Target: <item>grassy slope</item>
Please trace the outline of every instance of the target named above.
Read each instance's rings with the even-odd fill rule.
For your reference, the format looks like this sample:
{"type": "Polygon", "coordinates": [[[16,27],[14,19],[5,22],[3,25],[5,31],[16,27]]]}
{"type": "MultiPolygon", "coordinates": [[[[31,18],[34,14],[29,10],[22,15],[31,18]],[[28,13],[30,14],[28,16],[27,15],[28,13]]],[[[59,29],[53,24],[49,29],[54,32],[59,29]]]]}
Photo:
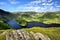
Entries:
{"type": "MultiPolygon", "coordinates": [[[[32,28],[24,28],[21,30],[27,30],[28,32],[31,31],[35,32],[39,32],[45,35],[48,35],[51,39],[52,40],[60,40],[60,28],[43,28],[39,27],[36,27],[32,28]]],[[[0,40],[5,40],[5,39],[4,35],[0,35],[0,40]]],[[[7,30],[2,30],[1,29],[0,34],[5,31],[7,30]]]]}
{"type": "Polygon", "coordinates": [[[48,35],[51,39],[52,40],[60,40],[60,28],[46,28],[34,27],[35,28],[24,29],[22,30],[26,30],[35,32],[39,32],[45,35],[48,35]]]}
{"type": "MultiPolygon", "coordinates": [[[[60,11],[59,14],[57,12],[56,15],[54,15],[54,16],[52,15],[52,18],[51,15],[48,14],[47,15],[45,14],[45,16],[42,17],[39,17],[42,16],[43,14],[37,14],[35,15],[35,13],[32,16],[31,13],[30,13],[27,15],[27,14],[25,15],[25,12],[24,15],[22,15],[21,17],[17,18],[19,23],[23,22],[22,24],[26,21],[29,22],[29,21],[33,21],[34,20],[34,21],[39,21],[40,22],[43,21],[44,23],[60,23],[60,11]],[[58,17],[56,18],[57,15],[58,17]],[[29,16],[28,16],[29,15],[29,16]],[[49,19],[50,18],[50,19],[49,19]],[[24,22],[23,21],[24,21],[24,22]]],[[[30,28],[28,29],[27,27],[26,29],[22,29],[22,30],[27,30],[28,31],[40,32],[43,33],[44,35],[48,35],[51,38],[51,40],[60,40],[60,28],[39,28],[39,27],[30,28]]],[[[5,40],[5,35],[1,35],[1,33],[2,33],[7,30],[0,30],[0,40],[5,40]]],[[[3,29],[3,28],[5,29],[4,27],[6,27],[6,25],[4,25],[3,23],[2,24],[0,24],[0,29],[3,29]],[[5,26],[3,27],[3,26],[5,26]]],[[[19,13],[20,14],[20,13],[19,13]]],[[[17,16],[18,16],[18,15],[17,16]]],[[[20,16],[20,15],[19,15],[20,16]]]]}

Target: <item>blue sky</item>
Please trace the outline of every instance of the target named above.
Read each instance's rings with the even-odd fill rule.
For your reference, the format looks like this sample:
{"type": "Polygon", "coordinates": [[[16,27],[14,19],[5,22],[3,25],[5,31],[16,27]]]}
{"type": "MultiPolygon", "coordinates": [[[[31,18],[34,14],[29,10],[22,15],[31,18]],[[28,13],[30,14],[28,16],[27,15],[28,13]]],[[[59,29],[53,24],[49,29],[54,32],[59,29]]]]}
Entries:
{"type": "Polygon", "coordinates": [[[60,11],[60,0],[0,0],[0,9],[1,9],[12,12],[23,11],[21,12],[30,11],[40,12],[53,11],[60,11]]]}

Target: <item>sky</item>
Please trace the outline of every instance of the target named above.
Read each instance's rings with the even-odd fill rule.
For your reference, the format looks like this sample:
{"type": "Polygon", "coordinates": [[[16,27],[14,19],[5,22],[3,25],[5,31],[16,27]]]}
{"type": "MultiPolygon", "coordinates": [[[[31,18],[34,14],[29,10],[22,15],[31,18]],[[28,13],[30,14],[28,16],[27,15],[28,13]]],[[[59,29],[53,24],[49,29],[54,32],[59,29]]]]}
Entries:
{"type": "Polygon", "coordinates": [[[56,11],[60,11],[60,0],[0,0],[0,9],[1,9],[11,12],[17,12],[17,11],[21,12],[30,11],[41,12],[45,12],[49,11],[50,12],[56,11]]]}

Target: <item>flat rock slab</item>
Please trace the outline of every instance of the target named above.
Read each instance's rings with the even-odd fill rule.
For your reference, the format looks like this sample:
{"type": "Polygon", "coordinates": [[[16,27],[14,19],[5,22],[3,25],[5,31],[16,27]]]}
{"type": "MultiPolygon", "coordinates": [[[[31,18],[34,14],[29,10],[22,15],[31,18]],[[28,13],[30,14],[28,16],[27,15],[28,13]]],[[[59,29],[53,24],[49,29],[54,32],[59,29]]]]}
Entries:
{"type": "Polygon", "coordinates": [[[50,40],[50,38],[48,36],[44,35],[43,34],[38,32],[39,33],[35,33],[31,31],[32,32],[30,32],[23,30],[15,30],[11,31],[7,31],[6,34],[6,40],[50,40]]]}

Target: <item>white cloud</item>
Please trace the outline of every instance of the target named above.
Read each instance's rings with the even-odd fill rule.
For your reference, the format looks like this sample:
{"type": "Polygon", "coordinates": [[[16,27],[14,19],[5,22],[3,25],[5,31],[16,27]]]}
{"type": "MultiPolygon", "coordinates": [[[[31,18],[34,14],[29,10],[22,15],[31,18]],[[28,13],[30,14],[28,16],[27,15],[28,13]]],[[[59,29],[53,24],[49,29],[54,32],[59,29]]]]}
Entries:
{"type": "Polygon", "coordinates": [[[0,6],[1,5],[7,4],[4,2],[0,2],[0,6]]]}
{"type": "Polygon", "coordinates": [[[45,5],[50,6],[54,4],[54,2],[50,3],[42,3],[42,5],[45,5]]]}
{"type": "Polygon", "coordinates": [[[16,10],[28,11],[30,11],[41,12],[52,11],[53,10],[54,11],[55,10],[53,6],[46,7],[48,6],[40,7],[41,6],[33,7],[34,6],[28,7],[23,7],[19,6],[21,7],[16,8],[16,10]]]}
{"type": "Polygon", "coordinates": [[[36,12],[41,8],[39,7],[35,7],[31,6],[29,7],[25,6],[27,7],[23,7],[19,6],[21,7],[16,8],[16,10],[28,11],[36,11],[36,12]]]}
{"type": "Polygon", "coordinates": [[[47,2],[47,0],[42,0],[42,2],[47,2]]]}
{"type": "Polygon", "coordinates": [[[24,6],[20,6],[16,8],[16,10],[22,10],[22,11],[36,11],[36,12],[55,11],[56,10],[53,5],[54,5],[54,2],[51,2],[52,0],[47,1],[47,0],[36,0],[36,1],[33,1],[27,4],[26,4],[24,6]],[[40,6],[38,4],[41,4],[42,6],[40,6]],[[46,1],[49,3],[46,3],[46,1]],[[51,2],[51,3],[50,3],[51,2]]]}
{"type": "Polygon", "coordinates": [[[41,0],[37,0],[39,1],[35,1],[29,2],[33,4],[36,3],[36,4],[41,3],[41,0]]]}
{"type": "Polygon", "coordinates": [[[39,3],[41,3],[41,0],[35,0],[37,1],[33,1],[25,5],[28,6],[38,6],[39,3]]]}
{"type": "Polygon", "coordinates": [[[52,2],[54,0],[37,0],[35,1],[40,1],[45,3],[46,2],[52,2]]]}
{"type": "Polygon", "coordinates": [[[59,8],[60,8],[60,6],[55,6],[59,8]]]}
{"type": "Polygon", "coordinates": [[[48,2],[52,2],[54,0],[42,0],[42,2],[45,2],[43,3],[48,2]]]}
{"type": "Polygon", "coordinates": [[[21,3],[19,1],[15,0],[10,0],[8,1],[12,4],[16,4],[21,3]]]}
{"type": "Polygon", "coordinates": [[[48,0],[48,2],[52,2],[54,0],[48,0]]]}
{"type": "Polygon", "coordinates": [[[51,2],[52,0],[36,0],[36,1],[33,1],[27,4],[26,4],[26,6],[40,6],[38,4],[40,4],[45,6],[47,5],[47,6],[50,6],[54,4],[54,2],[51,2]],[[47,2],[49,2],[47,3],[47,2]],[[43,2],[43,3],[42,2],[43,2]],[[51,2],[51,3],[50,2],[51,2]],[[41,3],[42,3],[42,4],[41,3]]]}
{"type": "Polygon", "coordinates": [[[52,6],[50,6],[46,9],[49,9],[46,11],[55,11],[56,9],[52,6]]]}
{"type": "Polygon", "coordinates": [[[18,4],[20,2],[11,1],[11,4],[18,4]]]}
{"type": "Polygon", "coordinates": [[[60,8],[60,6],[57,1],[56,1],[54,5],[56,6],[54,7],[60,8]]]}

